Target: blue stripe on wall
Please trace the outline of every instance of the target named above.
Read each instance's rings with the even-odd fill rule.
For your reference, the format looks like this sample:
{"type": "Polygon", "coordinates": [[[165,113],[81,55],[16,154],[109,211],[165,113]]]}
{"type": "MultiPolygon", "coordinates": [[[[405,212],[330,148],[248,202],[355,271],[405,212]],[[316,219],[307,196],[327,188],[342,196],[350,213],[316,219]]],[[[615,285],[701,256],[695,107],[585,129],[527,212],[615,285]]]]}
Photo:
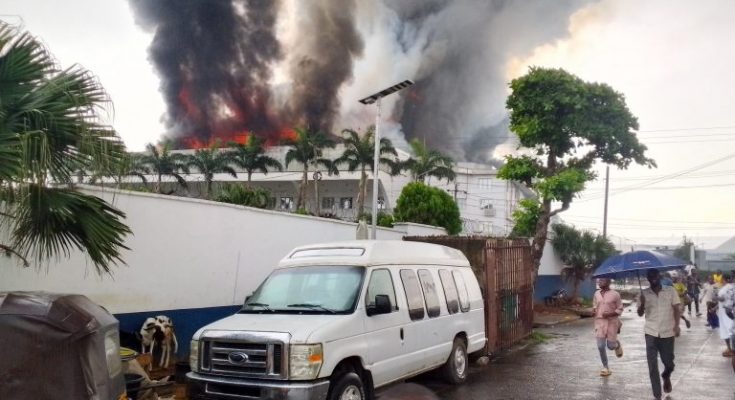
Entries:
{"type": "MultiPolygon", "coordinates": [[[[545,297],[549,296],[559,289],[564,287],[567,291],[568,295],[572,296],[573,286],[570,282],[566,282],[560,275],[538,275],[534,292],[534,301],[539,302],[543,302],[545,297]]],[[[591,298],[596,290],[596,284],[594,279],[587,279],[579,285],[579,296],[586,298],[591,298]]]]}
{"type": "Polygon", "coordinates": [[[140,351],[140,342],[134,339],[134,334],[139,331],[146,318],[161,315],[166,315],[172,319],[178,343],[177,359],[181,361],[188,361],[189,348],[191,339],[196,331],[200,328],[210,323],[235,313],[239,310],[241,306],[238,305],[234,306],[226,306],[202,308],[169,310],[152,311],[137,313],[122,313],[113,315],[120,321],[121,341],[121,345],[140,351]]]}

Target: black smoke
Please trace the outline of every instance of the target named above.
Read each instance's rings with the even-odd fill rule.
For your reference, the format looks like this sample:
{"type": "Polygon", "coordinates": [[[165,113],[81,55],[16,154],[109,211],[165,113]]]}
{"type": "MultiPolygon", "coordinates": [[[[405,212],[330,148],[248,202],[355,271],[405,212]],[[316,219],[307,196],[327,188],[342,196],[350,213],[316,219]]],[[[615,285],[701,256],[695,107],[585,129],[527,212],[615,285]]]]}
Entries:
{"type": "Polygon", "coordinates": [[[161,79],[161,91],[167,106],[166,124],[170,135],[178,138],[192,136],[206,142],[215,134],[232,134],[246,130],[267,133],[280,129],[276,117],[269,111],[270,89],[267,83],[271,75],[272,63],[281,58],[281,49],[275,35],[278,2],[269,0],[130,0],[137,22],[146,29],[155,33],[149,52],[149,56],[161,79]]]}

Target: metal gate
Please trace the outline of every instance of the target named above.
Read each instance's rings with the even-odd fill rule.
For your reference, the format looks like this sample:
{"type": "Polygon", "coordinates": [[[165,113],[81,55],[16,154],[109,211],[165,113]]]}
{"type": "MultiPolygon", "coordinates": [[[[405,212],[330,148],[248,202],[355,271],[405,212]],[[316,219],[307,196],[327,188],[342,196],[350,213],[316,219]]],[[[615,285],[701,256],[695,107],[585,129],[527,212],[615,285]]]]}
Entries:
{"type": "Polygon", "coordinates": [[[429,236],[431,237],[405,237],[404,240],[417,241],[439,244],[458,249],[463,252],[470,262],[480,284],[485,301],[486,325],[486,332],[488,339],[487,352],[489,353],[508,348],[529,335],[532,329],[533,321],[533,268],[531,260],[531,247],[527,239],[514,239],[479,237],[429,236]]]}

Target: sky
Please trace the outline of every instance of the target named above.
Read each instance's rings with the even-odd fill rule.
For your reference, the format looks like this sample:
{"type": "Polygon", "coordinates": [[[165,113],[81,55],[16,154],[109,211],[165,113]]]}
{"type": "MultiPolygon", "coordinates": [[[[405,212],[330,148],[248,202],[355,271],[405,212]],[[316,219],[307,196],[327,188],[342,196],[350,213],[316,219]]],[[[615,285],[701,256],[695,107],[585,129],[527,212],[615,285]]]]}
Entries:
{"type": "MultiPolygon", "coordinates": [[[[639,139],[649,148],[648,156],[656,160],[658,168],[649,169],[635,165],[624,171],[611,169],[608,214],[608,235],[621,247],[643,244],[677,244],[685,234],[701,247],[713,248],[735,234],[735,98],[735,52],[731,51],[735,28],[730,16],[735,15],[735,2],[726,0],[670,1],[599,0],[579,9],[569,17],[567,34],[553,38],[529,52],[510,56],[506,68],[508,80],[523,75],[531,65],[563,68],[585,80],[604,82],[625,95],[628,106],[640,123],[639,139]]],[[[165,105],[158,89],[160,81],[148,60],[147,50],[152,37],[136,24],[127,1],[68,0],[63,2],[34,0],[2,0],[0,19],[17,24],[42,39],[64,68],[75,62],[94,72],[111,97],[114,107],[111,122],[131,150],[142,150],[147,142],[156,142],[165,131],[163,120],[165,105]]],[[[602,232],[605,167],[598,166],[599,179],[591,184],[561,217],[578,227],[602,232]]],[[[521,27],[518,32],[506,32],[510,35],[523,34],[521,27]]]]}

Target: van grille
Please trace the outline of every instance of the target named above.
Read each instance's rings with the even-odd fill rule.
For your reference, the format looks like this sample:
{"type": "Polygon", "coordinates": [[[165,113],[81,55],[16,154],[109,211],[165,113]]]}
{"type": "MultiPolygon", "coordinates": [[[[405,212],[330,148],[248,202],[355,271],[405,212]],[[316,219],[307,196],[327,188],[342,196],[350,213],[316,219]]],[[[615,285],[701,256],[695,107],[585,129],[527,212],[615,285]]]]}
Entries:
{"type": "Polygon", "coordinates": [[[286,378],[287,374],[283,369],[285,363],[283,359],[284,355],[284,343],[257,343],[217,338],[216,340],[204,338],[202,349],[201,367],[203,372],[208,372],[216,375],[275,379],[286,378]]]}

